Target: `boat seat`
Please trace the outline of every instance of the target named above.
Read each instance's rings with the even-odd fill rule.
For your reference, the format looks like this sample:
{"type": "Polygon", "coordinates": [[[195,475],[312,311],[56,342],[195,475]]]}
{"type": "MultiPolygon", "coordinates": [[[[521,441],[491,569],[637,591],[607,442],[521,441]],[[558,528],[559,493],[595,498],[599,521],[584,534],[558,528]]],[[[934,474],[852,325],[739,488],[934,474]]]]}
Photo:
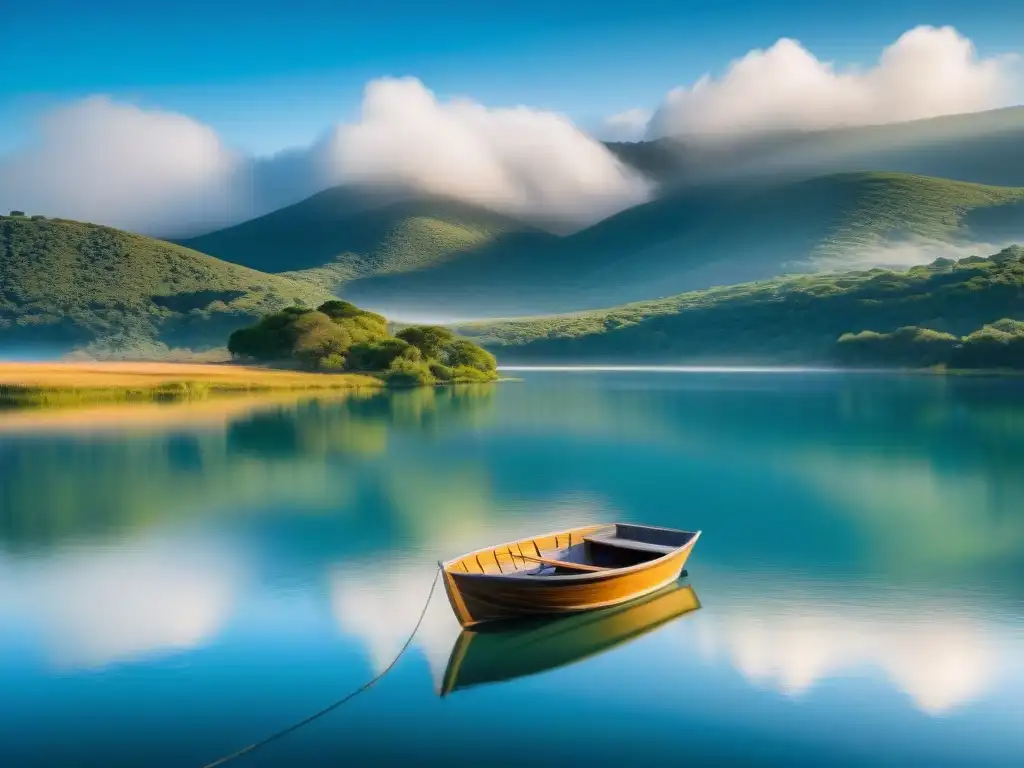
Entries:
{"type": "Polygon", "coordinates": [[[631,539],[621,538],[613,534],[596,534],[582,537],[584,541],[623,549],[627,549],[635,551],[655,553],[662,555],[668,554],[678,549],[680,547],[643,542],[631,539]]]}
{"type": "Polygon", "coordinates": [[[610,569],[606,567],[572,562],[540,557],[525,555],[518,555],[513,554],[513,558],[520,558],[527,561],[536,562],[545,565],[560,568],[590,572],[598,572],[610,569]]]}

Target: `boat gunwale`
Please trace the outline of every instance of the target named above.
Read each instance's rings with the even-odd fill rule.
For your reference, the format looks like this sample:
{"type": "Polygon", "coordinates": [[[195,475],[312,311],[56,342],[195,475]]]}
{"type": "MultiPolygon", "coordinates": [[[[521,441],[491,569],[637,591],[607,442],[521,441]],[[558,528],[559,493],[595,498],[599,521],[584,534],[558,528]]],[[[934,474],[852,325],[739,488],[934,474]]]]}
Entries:
{"type": "MultiPolygon", "coordinates": [[[[584,525],[533,536],[532,539],[551,537],[583,529],[598,529],[621,525],[630,525],[636,527],[693,535],[686,543],[659,557],[621,568],[610,569],[600,572],[543,576],[544,583],[555,581],[600,581],[643,570],[679,554],[683,551],[692,548],[703,531],[690,531],[665,527],[643,525],[634,523],[615,523],[584,525]]],[[[458,578],[517,580],[525,582],[534,582],[538,580],[535,574],[509,573],[474,573],[449,570],[449,566],[461,560],[503,547],[508,548],[513,544],[528,540],[525,537],[468,552],[440,563],[441,568],[445,573],[458,578]]],[[[660,586],[666,586],[670,580],[660,586]]]]}

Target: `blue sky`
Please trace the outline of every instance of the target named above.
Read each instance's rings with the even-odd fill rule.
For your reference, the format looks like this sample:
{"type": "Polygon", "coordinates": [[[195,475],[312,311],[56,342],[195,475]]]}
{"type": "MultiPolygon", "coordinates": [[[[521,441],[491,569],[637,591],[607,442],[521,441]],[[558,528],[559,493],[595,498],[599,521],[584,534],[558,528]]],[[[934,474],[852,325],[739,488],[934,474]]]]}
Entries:
{"type": "Polygon", "coordinates": [[[0,48],[0,151],[18,146],[29,136],[35,116],[56,104],[98,92],[145,106],[182,112],[214,127],[229,145],[258,154],[309,143],[334,122],[355,116],[365,81],[382,76],[416,75],[441,96],[466,95],[491,106],[523,104],[564,112],[585,128],[596,125],[603,116],[635,106],[654,107],[672,86],[691,83],[704,72],[721,72],[729,60],[784,36],[795,37],[820,58],[845,63],[873,63],[882,47],[916,24],[955,25],[985,56],[1019,50],[1024,8],[1019,0],[970,2],[939,0],[864,0],[858,3],[809,2],[638,0],[632,2],[521,0],[515,3],[394,1],[386,3],[353,3],[306,0],[236,3],[190,0],[159,4],[120,0],[5,3],[3,44],[0,48]]]}

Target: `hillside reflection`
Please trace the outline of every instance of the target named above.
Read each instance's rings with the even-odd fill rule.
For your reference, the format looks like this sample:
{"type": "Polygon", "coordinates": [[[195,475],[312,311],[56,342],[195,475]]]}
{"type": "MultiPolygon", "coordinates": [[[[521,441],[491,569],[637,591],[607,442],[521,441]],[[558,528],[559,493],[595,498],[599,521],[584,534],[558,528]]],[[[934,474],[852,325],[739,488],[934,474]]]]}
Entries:
{"type": "MultiPolygon", "coordinates": [[[[335,509],[372,474],[388,484],[386,457],[389,441],[409,436],[441,437],[446,433],[480,427],[493,407],[493,386],[460,386],[373,395],[306,400],[224,400],[212,404],[106,408],[95,412],[44,412],[26,420],[18,413],[0,416],[0,551],[55,546],[63,542],[107,536],[214,515],[241,514],[284,505],[297,512],[335,509]]],[[[426,456],[413,467],[433,466],[440,473],[441,458],[426,456]]]]}
{"type": "Polygon", "coordinates": [[[1024,455],[1020,383],[929,379],[698,377],[619,379],[547,376],[508,386],[422,390],[358,397],[256,401],[38,416],[32,421],[0,418],[0,647],[15,660],[26,646],[61,674],[181,659],[219,647],[228,659],[238,646],[282,654],[278,627],[294,628],[292,652],[338,644],[333,662],[356,678],[384,669],[404,643],[426,596],[438,560],[497,541],[578,524],[621,519],[705,530],[689,571],[704,608],[683,621],[591,617],[553,632],[463,636],[442,595],[430,607],[408,663],[410,687],[459,692],[445,706],[553,678],[585,688],[590,676],[638,700],[662,683],[678,694],[695,678],[798,704],[870,684],[929,718],[950,717],[1024,692],[1021,601],[1024,596],[1024,455]]]}

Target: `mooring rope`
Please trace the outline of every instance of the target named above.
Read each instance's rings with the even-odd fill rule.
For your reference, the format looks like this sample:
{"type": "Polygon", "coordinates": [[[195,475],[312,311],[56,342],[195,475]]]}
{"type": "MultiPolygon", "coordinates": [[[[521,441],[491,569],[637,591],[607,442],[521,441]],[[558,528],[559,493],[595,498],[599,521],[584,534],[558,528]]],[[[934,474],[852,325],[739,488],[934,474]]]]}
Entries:
{"type": "Polygon", "coordinates": [[[398,653],[385,669],[360,687],[311,715],[237,751],[205,764],[202,768],[217,768],[244,756],[307,725],[341,706],[370,688],[380,680],[395,666],[411,644],[423,621],[435,591],[441,573],[438,569],[420,615],[411,633],[398,653]]]}

